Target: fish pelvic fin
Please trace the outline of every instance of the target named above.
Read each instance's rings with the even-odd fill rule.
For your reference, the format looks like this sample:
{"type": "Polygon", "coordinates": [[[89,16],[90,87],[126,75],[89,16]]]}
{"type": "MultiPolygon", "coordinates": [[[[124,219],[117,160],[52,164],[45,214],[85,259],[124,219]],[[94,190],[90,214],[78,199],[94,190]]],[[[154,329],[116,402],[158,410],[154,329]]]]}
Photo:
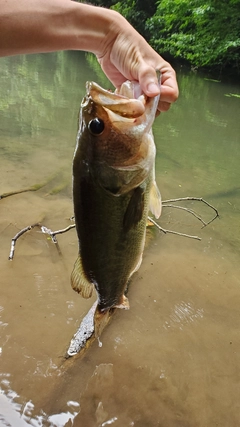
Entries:
{"type": "Polygon", "coordinates": [[[89,282],[85,276],[80,256],[79,254],[78,257],[74,265],[74,267],[71,276],[71,285],[73,289],[77,292],[84,298],[90,298],[92,295],[93,290],[94,286],[93,284],[89,282]]]}
{"type": "Polygon", "coordinates": [[[160,217],[162,209],[162,205],[161,196],[160,192],[158,188],[155,180],[154,180],[151,187],[150,191],[149,208],[152,213],[157,219],[160,217]]]}

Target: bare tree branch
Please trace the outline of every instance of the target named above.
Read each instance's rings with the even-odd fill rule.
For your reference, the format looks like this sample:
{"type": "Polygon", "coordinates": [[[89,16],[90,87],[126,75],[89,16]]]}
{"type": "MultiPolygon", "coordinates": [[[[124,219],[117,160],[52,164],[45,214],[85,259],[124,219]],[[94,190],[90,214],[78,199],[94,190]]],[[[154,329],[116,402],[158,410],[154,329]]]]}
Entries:
{"type": "Polygon", "coordinates": [[[29,231],[35,227],[40,227],[40,225],[39,223],[35,223],[35,224],[28,226],[19,231],[12,239],[11,242],[11,247],[9,257],[8,259],[12,261],[14,256],[16,243],[19,237],[20,237],[28,231],[29,231]]]}
{"type": "Polygon", "coordinates": [[[54,243],[56,244],[57,242],[57,240],[55,236],[58,234],[62,234],[67,232],[72,229],[75,228],[75,224],[73,224],[66,227],[66,228],[55,231],[53,231],[44,226],[41,226],[41,229],[42,233],[50,235],[53,242],[54,243]]]}
{"type": "Polygon", "coordinates": [[[179,198],[166,200],[162,202],[164,208],[165,207],[171,207],[185,210],[192,214],[193,215],[202,222],[203,226],[204,227],[205,227],[214,221],[219,215],[218,210],[212,205],[208,202],[202,198],[192,197],[185,197],[183,198],[179,198]],[[186,208],[179,206],[169,205],[169,203],[173,203],[178,202],[180,201],[197,201],[201,202],[205,204],[213,210],[215,211],[215,215],[212,219],[207,222],[206,222],[197,214],[191,209],[186,208]]]}
{"type": "Polygon", "coordinates": [[[197,236],[190,235],[183,233],[178,232],[171,230],[164,229],[155,221],[149,216],[148,215],[148,220],[154,224],[159,230],[165,234],[170,233],[168,234],[173,234],[178,235],[184,237],[190,238],[198,240],[201,240],[201,238],[197,236]]]}
{"type": "Polygon", "coordinates": [[[26,227],[21,230],[12,238],[10,252],[8,260],[13,260],[17,240],[24,234],[28,231],[32,230],[35,227],[39,227],[41,232],[44,234],[48,234],[51,238],[53,243],[57,246],[58,251],[61,255],[61,250],[60,250],[56,236],[58,234],[62,234],[68,231],[73,228],[75,228],[75,224],[73,224],[63,229],[54,231],[44,226],[39,223],[34,224],[26,227]]]}

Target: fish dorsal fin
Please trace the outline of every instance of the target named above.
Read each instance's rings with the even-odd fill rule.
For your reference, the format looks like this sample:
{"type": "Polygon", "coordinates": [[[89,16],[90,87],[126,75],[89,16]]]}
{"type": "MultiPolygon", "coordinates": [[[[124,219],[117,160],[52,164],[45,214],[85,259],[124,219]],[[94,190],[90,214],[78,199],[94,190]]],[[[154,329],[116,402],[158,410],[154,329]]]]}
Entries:
{"type": "Polygon", "coordinates": [[[156,183],[156,181],[154,180],[151,187],[150,191],[149,208],[152,213],[157,219],[160,217],[162,208],[161,195],[156,183]]]}
{"type": "Polygon", "coordinates": [[[79,255],[74,265],[74,267],[71,276],[71,284],[73,289],[77,292],[84,298],[89,298],[92,296],[93,288],[94,288],[93,284],[89,282],[85,276],[81,260],[80,255],[79,255]]]}
{"type": "Polygon", "coordinates": [[[130,230],[132,227],[136,226],[139,221],[141,221],[143,213],[144,207],[144,193],[143,188],[139,187],[137,187],[133,192],[125,213],[124,215],[123,222],[124,231],[126,232],[130,230]]]}

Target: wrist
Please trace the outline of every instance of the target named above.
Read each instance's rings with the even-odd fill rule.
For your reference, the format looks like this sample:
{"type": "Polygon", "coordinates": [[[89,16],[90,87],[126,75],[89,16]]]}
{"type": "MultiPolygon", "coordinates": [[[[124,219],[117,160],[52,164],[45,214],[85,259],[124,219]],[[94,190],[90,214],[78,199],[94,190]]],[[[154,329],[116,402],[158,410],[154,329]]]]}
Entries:
{"type": "Polygon", "coordinates": [[[98,57],[103,55],[107,49],[108,46],[113,44],[121,28],[121,22],[125,20],[120,14],[112,10],[90,5],[72,2],[72,27],[70,32],[71,36],[70,46],[69,49],[74,50],[82,50],[94,53],[98,57]]]}

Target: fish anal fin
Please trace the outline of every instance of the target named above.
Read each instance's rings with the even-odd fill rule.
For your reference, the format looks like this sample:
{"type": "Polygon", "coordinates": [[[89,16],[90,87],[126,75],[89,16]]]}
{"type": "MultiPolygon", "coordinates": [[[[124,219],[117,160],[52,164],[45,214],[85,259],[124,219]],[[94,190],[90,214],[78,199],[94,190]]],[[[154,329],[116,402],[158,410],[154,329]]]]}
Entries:
{"type": "Polygon", "coordinates": [[[83,269],[81,260],[80,255],[79,255],[74,265],[74,267],[71,276],[71,284],[73,289],[77,292],[84,298],[89,298],[92,296],[93,288],[94,288],[93,284],[89,282],[85,276],[83,269]]]}
{"type": "Polygon", "coordinates": [[[151,187],[150,192],[149,208],[152,213],[157,219],[160,217],[162,209],[161,195],[156,183],[156,181],[154,180],[151,187]]]}
{"type": "Polygon", "coordinates": [[[128,231],[133,227],[137,225],[139,221],[141,221],[143,215],[144,207],[144,192],[143,188],[139,187],[137,187],[137,188],[133,190],[133,193],[130,200],[123,218],[123,225],[124,231],[128,231]]]}

